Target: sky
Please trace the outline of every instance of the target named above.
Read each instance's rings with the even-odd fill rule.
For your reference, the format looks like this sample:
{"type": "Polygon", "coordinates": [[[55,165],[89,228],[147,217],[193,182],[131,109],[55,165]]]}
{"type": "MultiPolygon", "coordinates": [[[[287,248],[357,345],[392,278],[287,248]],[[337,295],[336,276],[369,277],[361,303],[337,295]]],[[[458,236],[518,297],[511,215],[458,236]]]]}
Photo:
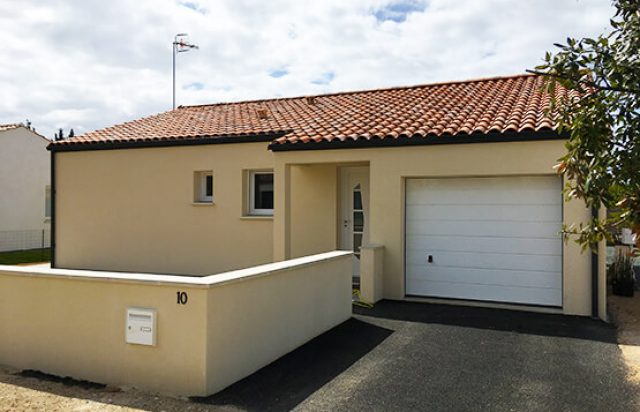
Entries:
{"type": "Polygon", "coordinates": [[[544,53],[569,37],[595,36],[606,31],[614,10],[608,0],[297,0],[0,0],[0,124],[30,121],[37,131],[51,139],[58,128],[74,129],[76,135],[172,109],[172,42],[175,34],[184,32],[199,49],[177,55],[177,105],[186,105],[337,92],[516,74],[541,64],[544,53]]]}

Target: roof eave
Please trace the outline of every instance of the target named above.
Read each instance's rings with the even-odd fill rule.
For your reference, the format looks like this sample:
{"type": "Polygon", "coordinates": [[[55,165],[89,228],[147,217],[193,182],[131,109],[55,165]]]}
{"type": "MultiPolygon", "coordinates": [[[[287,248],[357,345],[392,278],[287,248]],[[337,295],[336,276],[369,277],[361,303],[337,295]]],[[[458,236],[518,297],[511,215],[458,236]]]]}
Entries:
{"type": "Polygon", "coordinates": [[[565,140],[569,138],[569,133],[560,134],[556,131],[551,129],[542,129],[544,130],[497,132],[482,134],[467,134],[432,136],[394,137],[365,139],[366,138],[327,141],[329,140],[292,143],[287,142],[283,143],[273,142],[268,146],[269,150],[276,152],[310,150],[325,150],[394,147],[429,145],[464,144],[537,141],[558,140],[565,140]]]}
{"type": "Polygon", "coordinates": [[[279,132],[238,135],[212,136],[185,137],[179,138],[155,139],[142,139],[126,141],[114,141],[80,142],[62,142],[52,143],[47,146],[47,150],[54,152],[65,152],[84,151],[107,150],[164,147],[222,144],[234,144],[264,142],[271,142],[285,135],[288,131],[277,131],[279,132]]]}

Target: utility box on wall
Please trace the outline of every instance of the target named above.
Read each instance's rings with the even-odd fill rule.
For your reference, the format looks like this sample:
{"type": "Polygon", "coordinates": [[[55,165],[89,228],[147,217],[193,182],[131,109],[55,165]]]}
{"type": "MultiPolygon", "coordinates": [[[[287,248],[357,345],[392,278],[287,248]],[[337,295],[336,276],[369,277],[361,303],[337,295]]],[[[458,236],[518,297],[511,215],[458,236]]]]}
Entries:
{"type": "Polygon", "coordinates": [[[128,308],[126,314],[126,322],[125,329],[126,343],[152,346],[156,345],[156,309],[140,308],[128,308]]]}

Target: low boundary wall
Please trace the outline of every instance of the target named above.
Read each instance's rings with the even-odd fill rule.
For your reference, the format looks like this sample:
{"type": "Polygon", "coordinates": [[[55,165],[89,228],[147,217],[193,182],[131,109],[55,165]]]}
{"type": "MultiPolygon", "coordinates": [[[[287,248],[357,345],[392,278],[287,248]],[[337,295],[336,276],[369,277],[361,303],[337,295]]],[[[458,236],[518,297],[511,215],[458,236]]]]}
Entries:
{"type": "Polygon", "coordinates": [[[202,277],[195,277],[4,266],[0,269],[0,364],[119,386],[132,386],[173,395],[204,396],[217,392],[261,368],[320,334],[351,317],[351,252],[336,251],[202,277]],[[126,310],[131,307],[154,309],[157,317],[155,347],[125,343],[126,310]]]}

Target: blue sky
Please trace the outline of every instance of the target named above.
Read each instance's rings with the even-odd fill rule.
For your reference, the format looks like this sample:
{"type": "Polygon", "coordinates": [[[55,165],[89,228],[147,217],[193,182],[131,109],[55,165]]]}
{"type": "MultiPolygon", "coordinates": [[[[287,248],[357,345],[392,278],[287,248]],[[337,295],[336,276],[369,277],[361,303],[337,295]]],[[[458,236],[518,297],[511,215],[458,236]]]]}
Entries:
{"type": "Polygon", "coordinates": [[[604,31],[613,12],[609,0],[431,0],[427,1],[343,0],[294,1],[214,0],[22,0],[19,7],[8,1],[0,2],[0,119],[0,123],[19,122],[29,118],[38,131],[51,138],[58,127],[73,128],[77,134],[171,109],[171,43],[175,33],[186,32],[201,49],[179,54],[177,62],[177,104],[198,104],[250,99],[300,95],[396,86],[520,73],[540,63],[543,53],[568,36],[592,36],[604,31]]]}
{"type": "Polygon", "coordinates": [[[400,1],[388,3],[376,8],[373,10],[373,14],[380,23],[388,20],[398,23],[404,22],[409,14],[416,12],[424,12],[428,5],[427,1],[400,1]]]}

